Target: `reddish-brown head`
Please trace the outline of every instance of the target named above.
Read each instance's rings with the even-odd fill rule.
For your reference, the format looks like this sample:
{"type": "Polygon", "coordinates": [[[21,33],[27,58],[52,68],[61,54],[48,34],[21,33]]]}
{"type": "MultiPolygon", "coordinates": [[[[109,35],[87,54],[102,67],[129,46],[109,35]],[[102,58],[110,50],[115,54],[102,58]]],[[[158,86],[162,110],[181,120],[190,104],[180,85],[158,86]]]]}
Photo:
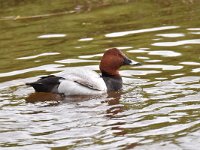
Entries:
{"type": "Polygon", "coordinates": [[[133,61],[127,57],[123,52],[116,48],[112,48],[112,49],[107,50],[104,54],[101,60],[100,67],[101,72],[104,73],[109,74],[107,75],[119,76],[119,72],[118,71],[121,66],[126,65],[137,65],[140,63],[133,61]]]}

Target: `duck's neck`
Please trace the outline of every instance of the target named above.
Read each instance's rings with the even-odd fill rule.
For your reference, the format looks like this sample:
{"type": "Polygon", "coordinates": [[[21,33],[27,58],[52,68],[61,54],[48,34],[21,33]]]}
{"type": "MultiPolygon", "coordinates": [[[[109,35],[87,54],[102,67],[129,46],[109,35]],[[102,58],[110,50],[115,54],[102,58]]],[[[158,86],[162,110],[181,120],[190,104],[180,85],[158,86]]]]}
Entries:
{"type": "Polygon", "coordinates": [[[111,74],[104,71],[100,71],[102,72],[102,77],[106,77],[117,78],[121,78],[118,72],[114,73],[111,74]]]}
{"type": "Polygon", "coordinates": [[[102,77],[104,81],[106,84],[108,91],[117,91],[121,90],[122,86],[122,79],[120,75],[118,74],[120,73],[118,73],[114,75],[112,75],[103,71],[102,72],[102,77]]]}

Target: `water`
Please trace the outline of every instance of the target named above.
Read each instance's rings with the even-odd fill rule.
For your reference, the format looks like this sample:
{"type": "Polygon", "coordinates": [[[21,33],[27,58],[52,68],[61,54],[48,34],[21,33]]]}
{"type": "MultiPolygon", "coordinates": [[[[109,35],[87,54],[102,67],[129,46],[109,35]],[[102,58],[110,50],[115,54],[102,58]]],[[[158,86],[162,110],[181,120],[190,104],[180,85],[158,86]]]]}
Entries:
{"type": "Polygon", "coordinates": [[[151,149],[198,150],[200,145],[200,60],[200,21],[200,4],[198,0],[161,1],[157,0],[141,0],[97,1],[80,1],[60,0],[47,2],[42,0],[26,1],[10,0],[12,1],[0,1],[0,29],[1,33],[0,40],[0,110],[0,150],[28,149],[57,150],[71,149],[75,150],[102,149],[129,149],[140,150],[151,149]],[[48,94],[31,94],[34,90],[23,83],[37,80],[41,76],[61,71],[66,68],[78,66],[88,67],[98,71],[98,63],[104,51],[111,47],[118,47],[131,58],[142,63],[142,66],[130,67],[123,67],[120,72],[123,77],[123,91],[118,93],[110,93],[102,96],[80,97],[67,97],[63,100],[58,95],[48,94]]]}

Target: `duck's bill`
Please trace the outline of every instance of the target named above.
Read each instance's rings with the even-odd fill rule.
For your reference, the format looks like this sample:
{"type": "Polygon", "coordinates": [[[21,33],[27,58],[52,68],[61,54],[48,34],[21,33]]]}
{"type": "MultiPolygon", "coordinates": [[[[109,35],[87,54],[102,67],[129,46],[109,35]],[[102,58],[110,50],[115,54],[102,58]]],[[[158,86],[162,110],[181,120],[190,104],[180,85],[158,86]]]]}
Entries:
{"type": "Polygon", "coordinates": [[[141,65],[141,63],[139,62],[137,62],[128,58],[125,58],[124,61],[124,65],[133,65],[131,66],[141,65]]]}
{"type": "Polygon", "coordinates": [[[137,66],[138,65],[143,65],[139,62],[138,62],[131,60],[131,63],[129,65],[137,66]]]}

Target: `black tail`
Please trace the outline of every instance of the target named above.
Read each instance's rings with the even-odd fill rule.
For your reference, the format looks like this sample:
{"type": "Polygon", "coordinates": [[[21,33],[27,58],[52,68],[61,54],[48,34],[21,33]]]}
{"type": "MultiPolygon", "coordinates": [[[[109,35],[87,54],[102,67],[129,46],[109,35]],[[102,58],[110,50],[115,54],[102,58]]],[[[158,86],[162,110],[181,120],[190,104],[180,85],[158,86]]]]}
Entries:
{"type": "Polygon", "coordinates": [[[58,93],[57,88],[60,83],[59,80],[64,78],[60,77],[57,77],[52,75],[48,76],[46,76],[41,78],[35,82],[31,83],[26,83],[26,85],[31,86],[35,89],[36,92],[52,92],[57,93],[57,91],[58,93]]]}
{"type": "Polygon", "coordinates": [[[26,83],[26,85],[31,86],[34,88],[36,92],[51,92],[51,90],[49,90],[48,86],[46,86],[41,83],[39,83],[36,81],[37,82],[30,83],[26,83]]]}

